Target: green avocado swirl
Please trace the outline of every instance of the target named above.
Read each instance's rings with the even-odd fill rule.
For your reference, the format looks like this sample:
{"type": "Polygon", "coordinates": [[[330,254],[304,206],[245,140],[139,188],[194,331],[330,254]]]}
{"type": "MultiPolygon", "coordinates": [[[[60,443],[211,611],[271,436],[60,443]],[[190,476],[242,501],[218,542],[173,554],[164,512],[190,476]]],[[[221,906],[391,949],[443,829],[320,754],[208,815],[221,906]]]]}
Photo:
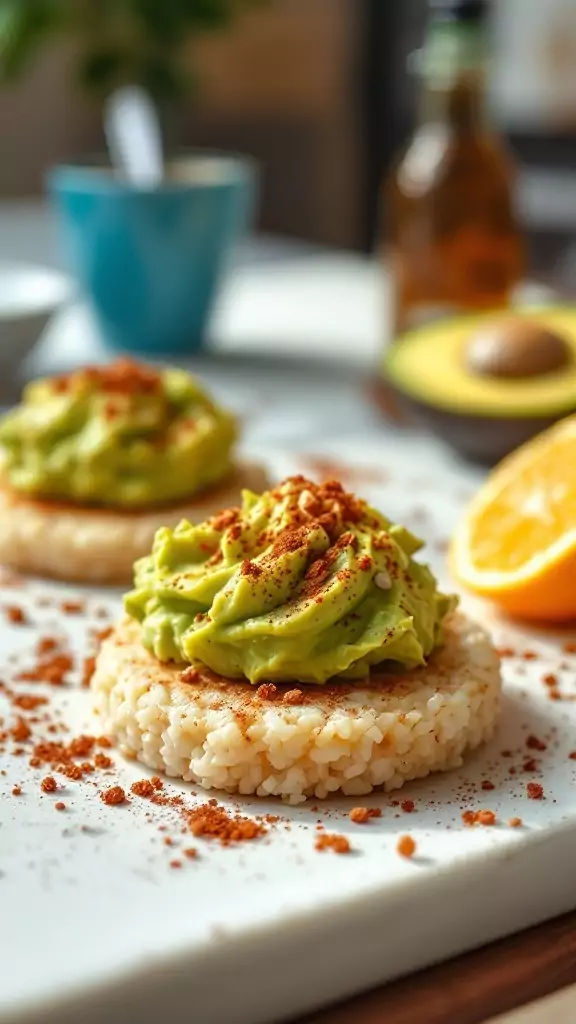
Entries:
{"type": "Polygon", "coordinates": [[[33,382],[26,387],[21,404],[0,421],[0,453],[4,477],[16,492],[32,497],[132,509],[188,498],[225,479],[233,468],[231,453],[237,432],[232,416],[218,408],[189,374],[177,369],[154,370],[124,359],[101,368],[85,368],[69,375],[33,382]]]}
{"type": "Polygon", "coordinates": [[[442,640],[443,619],[456,605],[456,598],[441,594],[429,568],[411,557],[422,545],[409,531],[395,524],[334,482],[317,485],[301,477],[293,477],[260,496],[245,490],[241,509],[230,509],[197,527],[183,520],[175,529],[162,528],[156,532],[152,553],[135,564],[135,589],[125,597],[126,612],[142,624],[142,642],[160,660],[202,664],[230,680],[244,678],[255,684],[265,681],[323,684],[331,678],[365,679],[371,667],[387,661],[406,668],[421,665],[442,640]]]}

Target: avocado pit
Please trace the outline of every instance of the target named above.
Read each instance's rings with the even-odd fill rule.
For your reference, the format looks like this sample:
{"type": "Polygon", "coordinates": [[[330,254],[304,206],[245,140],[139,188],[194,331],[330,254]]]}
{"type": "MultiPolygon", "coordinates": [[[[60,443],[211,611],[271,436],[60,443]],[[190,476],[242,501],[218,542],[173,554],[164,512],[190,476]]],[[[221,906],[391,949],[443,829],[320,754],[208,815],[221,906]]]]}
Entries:
{"type": "Polygon", "coordinates": [[[524,317],[508,317],[500,321],[484,324],[471,337],[465,350],[466,369],[474,375],[506,379],[522,379],[542,376],[565,369],[570,363],[572,356],[570,347],[563,337],[542,324],[524,317]]]}

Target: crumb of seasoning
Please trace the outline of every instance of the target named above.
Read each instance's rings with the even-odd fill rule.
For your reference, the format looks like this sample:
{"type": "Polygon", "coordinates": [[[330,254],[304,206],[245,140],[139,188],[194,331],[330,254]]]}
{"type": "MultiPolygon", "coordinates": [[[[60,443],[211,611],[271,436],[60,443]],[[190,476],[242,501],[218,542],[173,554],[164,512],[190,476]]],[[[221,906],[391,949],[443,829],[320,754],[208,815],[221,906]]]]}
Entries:
{"type": "Polygon", "coordinates": [[[346,836],[340,834],[330,833],[323,833],[317,836],[314,844],[317,851],[324,851],[329,849],[338,854],[348,854],[351,850],[351,845],[346,836]]]}
{"type": "Polygon", "coordinates": [[[296,705],[300,704],[303,698],[303,692],[298,689],[294,689],[288,691],[284,693],[283,698],[283,703],[290,705],[296,705]]]}
{"type": "Polygon", "coordinates": [[[271,700],[275,699],[277,692],[277,688],[274,684],[270,683],[266,683],[259,686],[256,691],[256,695],[259,699],[264,700],[271,700]]]}
{"type": "Polygon", "coordinates": [[[11,738],[17,743],[22,743],[28,740],[31,735],[31,729],[27,722],[22,718],[18,718],[16,724],[10,731],[11,738]]]}
{"type": "Polygon", "coordinates": [[[62,612],[69,615],[80,614],[84,612],[85,606],[84,602],[81,600],[63,600],[60,606],[62,612]]]}
{"type": "Polygon", "coordinates": [[[526,742],[526,746],[530,749],[540,751],[545,751],[547,748],[547,744],[536,736],[532,734],[528,736],[526,742]]]}
{"type": "Polygon", "coordinates": [[[400,837],[397,843],[397,852],[403,857],[409,859],[413,857],[416,851],[416,843],[412,836],[407,834],[400,837]]]}
{"type": "Polygon", "coordinates": [[[96,660],[94,656],[90,656],[83,659],[81,685],[84,687],[88,687],[90,683],[95,670],[96,660]]]}
{"type": "Polygon", "coordinates": [[[576,654],[576,641],[566,641],[563,646],[563,652],[569,654],[576,654]]]}
{"type": "Polygon", "coordinates": [[[481,789],[487,791],[491,791],[495,789],[495,784],[488,780],[483,780],[481,784],[481,789]]]}
{"type": "Polygon", "coordinates": [[[511,818],[510,818],[508,823],[510,827],[515,828],[521,827],[523,823],[522,819],[518,817],[513,817],[511,818]]]}
{"type": "Polygon", "coordinates": [[[210,839],[216,839],[223,845],[253,840],[265,834],[267,830],[264,825],[254,819],[236,813],[232,814],[214,800],[201,805],[186,813],[186,817],[190,830],[195,836],[210,839]]]}
{"type": "Polygon", "coordinates": [[[57,801],[54,806],[57,811],[61,811],[65,810],[66,806],[64,802],[60,801],[57,801]]]}
{"type": "Polygon", "coordinates": [[[569,753],[569,759],[576,760],[576,751],[573,751],[569,753]]]}
{"type": "Polygon", "coordinates": [[[413,800],[405,800],[400,803],[401,808],[404,813],[410,813],[414,812],[415,808],[415,804],[413,800]]]}
{"type": "Polygon", "coordinates": [[[188,847],[183,850],[183,854],[189,859],[198,859],[198,852],[197,848],[193,847],[188,847]]]}
{"type": "Polygon", "coordinates": [[[4,608],[6,618],[9,623],[17,625],[24,625],[28,623],[27,616],[21,607],[17,605],[9,605],[4,608]]]}
{"type": "Polygon", "coordinates": [[[22,790],[21,786],[17,785],[15,785],[12,790],[12,795],[15,796],[19,796],[22,794],[22,790]]]}
{"type": "Polygon", "coordinates": [[[110,806],[124,803],[127,798],[124,789],[119,786],[114,786],[100,792],[100,795],[103,802],[110,806]]]}
{"type": "Polygon", "coordinates": [[[548,687],[555,688],[558,684],[558,680],[557,676],[553,673],[547,673],[542,678],[542,682],[548,687]]]}
{"type": "MultiPolygon", "coordinates": [[[[94,755],[94,766],[98,769],[104,770],[112,767],[114,762],[110,757],[99,752],[94,755]]],[[[85,771],[87,770],[85,765],[83,765],[85,771]]]]}
{"type": "Polygon", "coordinates": [[[511,647],[497,647],[497,653],[500,658],[510,658],[516,656],[516,651],[511,647]]]}
{"type": "Polygon", "coordinates": [[[156,792],[153,782],[147,779],[143,779],[132,784],[131,791],[134,795],[140,796],[146,798],[151,798],[156,792]]]}
{"type": "Polygon", "coordinates": [[[54,793],[57,789],[57,783],[53,776],[46,776],[41,783],[41,790],[45,793],[54,793]]]}
{"type": "Polygon", "coordinates": [[[183,866],[181,861],[177,859],[174,859],[169,862],[169,866],[173,869],[179,869],[183,866]]]}
{"type": "Polygon", "coordinates": [[[522,655],[522,658],[527,661],[535,660],[538,658],[538,654],[534,651],[530,650],[525,650],[522,655]]]}
{"type": "Polygon", "coordinates": [[[539,800],[543,799],[544,793],[543,787],[541,784],[534,782],[529,782],[526,787],[528,797],[533,800],[539,800]]]}
{"type": "Polygon", "coordinates": [[[381,817],[381,808],[354,807],[350,812],[349,816],[351,821],[357,824],[363,824],[368,822],[372,818],[376,818],[381,817]]]}
{"type": "Polygon", "coordinates": [[[477,811],[465,811],[462,815],[462,821],[466,826],[471,827],[477,824],[484,826],[493,826],[496,822],[496,816],[494,812],[488,809],[484,809],[477,811]]]}

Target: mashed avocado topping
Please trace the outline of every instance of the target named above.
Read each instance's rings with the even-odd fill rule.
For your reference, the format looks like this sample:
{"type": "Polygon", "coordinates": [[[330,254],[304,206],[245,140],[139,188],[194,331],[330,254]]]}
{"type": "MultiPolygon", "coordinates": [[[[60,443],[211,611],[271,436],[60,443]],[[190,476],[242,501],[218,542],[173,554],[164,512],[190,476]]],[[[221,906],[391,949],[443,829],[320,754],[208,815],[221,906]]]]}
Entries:
{"type": "Polygon", "coordinates": [[[143,644],[162,661],[202,663],[226,678],[247,678],[250,682],[279,681],[321,684],[334,677],[364,679],[371,667],[387,661],[406,668],[421,665],[442,640],[442,620],[456,606],[456,598],[442,595],[430,570],[411,557],[423,545],[408,530],[390,523],[385,517],[332,481],[318,486],[303,477],[293,477],[261,496],[245,490],[241,508],[230,509],[197,527],[184,520],[174,529],[158,529],[151,554],[135,563],[135,589],[124,598],[127,613],[142,623],[143,644]]]}
{"type": "Polygon", "coordinates": [[[22,403],[0,422],[0,448],[5,476],[15,491],[34,497],[66,500],[117,507],[134,508],[185,499],[224,479],[232,469],[231,452],[236,432],[232,417],[218,408],[189,374],[177,369],[154,370],[125,359],[100,368],[85,368],[66,376],[32,382],[25,390],[22,403]]]}

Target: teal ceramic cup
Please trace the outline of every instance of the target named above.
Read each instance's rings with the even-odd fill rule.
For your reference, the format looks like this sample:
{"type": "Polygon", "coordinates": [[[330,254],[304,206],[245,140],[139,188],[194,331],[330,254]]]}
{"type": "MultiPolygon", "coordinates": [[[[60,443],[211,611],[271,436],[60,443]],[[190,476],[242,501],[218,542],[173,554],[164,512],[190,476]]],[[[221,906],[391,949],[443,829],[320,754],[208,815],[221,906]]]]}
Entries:
{"type": "Polygon", "coordinates": [[[222,154],[198,153],[173,162],[164,185],[154,190],[137,189],[105,169],[77,166],[60,166],[49,174],[48,187],[58,212],[70,268],[91,305],[104,340],[115,349],[149,356],[185,356],[198,351],[202,346],[217,289],[234,246],[250,225],[256,198],[256,171],[249,159],[222,154]]]}

